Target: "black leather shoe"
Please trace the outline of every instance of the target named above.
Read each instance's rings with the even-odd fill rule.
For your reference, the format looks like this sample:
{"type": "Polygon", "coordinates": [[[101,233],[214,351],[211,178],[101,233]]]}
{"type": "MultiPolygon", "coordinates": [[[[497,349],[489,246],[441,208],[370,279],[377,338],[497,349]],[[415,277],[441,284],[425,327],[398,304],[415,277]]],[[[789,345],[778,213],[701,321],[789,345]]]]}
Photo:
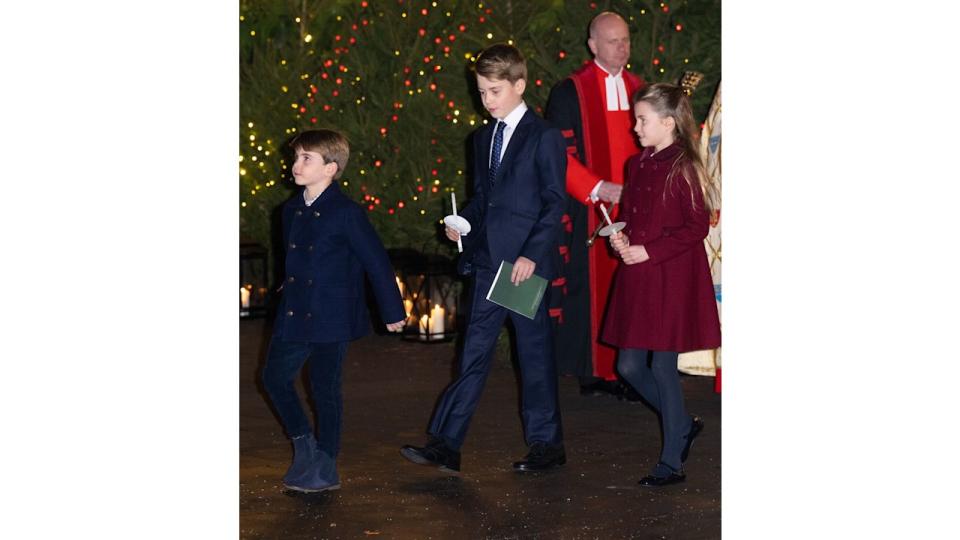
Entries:
{"type": "Polygon", "coordinates": [[[425,447],[417,447],[409,445],[403,446],[400,452],[407,459],[413,463],[430,466],[437,466],[440,471],[448,474],[459,475],[460,471],[460,461],[461,453],[450,448],[440,440],[434,438],[429,441],[425,447]]]}
{"type": "Polygon", "coordinates": [[[642,398],[640,394],[629,385],[621,385],[622,392],[617,396],[618,400],[625,401],[631,404],[641,402],[642,398]]]}
{"type": "Polygon", "coordinates": [[[620,386],[617,381],[608,381],[601,379],[592,383],[580,386],[580,394],[585,395],[600,396],[606,394],[618,396],[621,392],[620,386]]]}
{"type": "Polygon", "coordinates": [[[564,446],[549,446],[545,443],[535,442],[528,453],[524,460],[513,463],[513,469],[518,472],[531,472],[549,470],[557,468],[566,462],[564,446]]]}
{"type": "Polygon", "coordinates": [[[640,479],[638,482],[641,486],[648,487],[657,487],[684,482],[686,477],[682,469],[679,471],[661,462],[657,464],[653,473],[640,479]]]}
{"type": "Polygon", "coordinates": [[[689,452],[694,440],[704,428],[704,424],[702,420],[699,416],[694,416],[690,418],[692,420],[690,429],[686,436],[686,442],[681,454],[681,463],[686,462],[689,452]]]}

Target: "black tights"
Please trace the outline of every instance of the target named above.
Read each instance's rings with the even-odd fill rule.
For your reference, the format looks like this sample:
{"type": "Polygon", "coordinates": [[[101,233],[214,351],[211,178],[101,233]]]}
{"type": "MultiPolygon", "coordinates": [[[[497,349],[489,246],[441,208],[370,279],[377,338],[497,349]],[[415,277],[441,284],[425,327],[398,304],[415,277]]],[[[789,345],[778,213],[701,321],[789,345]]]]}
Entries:
{"type": "Polygon", "coordinates": [[[660,461],[679,471],[682,466],[680,456],[691,421],[686,411],[683,394],[677,367],[679,353],[666,351],[651,351],[644,349],[620,349],[617,369],[620,374],[660,415],[663,427],[663,444],[660,461]]]}

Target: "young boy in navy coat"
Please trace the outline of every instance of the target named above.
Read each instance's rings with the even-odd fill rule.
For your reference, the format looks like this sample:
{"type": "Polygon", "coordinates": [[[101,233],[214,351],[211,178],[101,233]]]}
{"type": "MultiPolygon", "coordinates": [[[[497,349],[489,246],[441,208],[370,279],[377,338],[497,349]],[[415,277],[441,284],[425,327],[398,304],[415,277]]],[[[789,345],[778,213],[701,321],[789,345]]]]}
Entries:
{"type": "MultiPolygon", "coordinates": [[[[548,280],[554,279],[559,260],[558,245],[565,200],[566,149],[562,134],[528,109],[522,98],[527,78],[526,62],[518,49],[506,44],[496,44],[483,51],[476,62],[477,85],[484,106],[496,121],[476,131],[473,138],[474,161],[473,165],[474,197],[460,215],[471,224],[471,232],[463,237],[464,251],[459,262],[460,271],[474,276],[472,299],[458,377],[444,392],[428,429],[430,439],[425,447],[404,446],[400,453],[415,463],[437,467],[443,472],[459,474],[461,446],[490,369],[495,343],[507,315],[515,325],[522,384],[522,419],[529,452],[524,460],[512,464],[515,471],[535,471],[555,468],[565,463],[550,322],[545,301],[541,303],[533,321],[485,299],[501,260],[515,264],[510,279],[517,285],[535,273],[548,280]]],[[[454,242],[461,236],[448,226],[445,234],[454,242]]]]}
{"type": "Polygon", "coordinates": [[[282,211],[283,235],[286,252],[283,294],[262,376],[265,389],[294,447],[293,461],[282,480],[288,489],[306,492],[334,490],[340,487],[335,460],[338,454],[341,428],[341,367],[347,343],[369,332],[369,320],[364,291],[364,272],[369,278],[382,316],[388,330],[398,332],[403,328],[405,313],[392,268],[383,246],[362,209],[343,194],[335,181],[341,177],[349,156],[349,143],[340,133],[328,130],[303,131],[290,143],[297,155],[292,170],[296,184],[305,188],[285,204],[282,211]],[[294,380],[305,362],[309,363],[310,388],[313,397],[318,434],[316,438],[294,388],[294,380]]]}

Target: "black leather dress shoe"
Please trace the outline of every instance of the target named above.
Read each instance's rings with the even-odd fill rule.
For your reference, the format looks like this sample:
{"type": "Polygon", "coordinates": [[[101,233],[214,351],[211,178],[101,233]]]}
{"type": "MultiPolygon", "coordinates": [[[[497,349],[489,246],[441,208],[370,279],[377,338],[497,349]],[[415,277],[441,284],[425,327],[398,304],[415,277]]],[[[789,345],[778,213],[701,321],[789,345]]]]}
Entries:
{"type": "Polygon", "coordinates": [[[698,416],[693,416],[690,429],[686,436],[686,442],[681,454],[681,462],[686,462],[689,452],[694,440],[704,428],[704,421],[698,416]]]}
{"type": "Polygon", "coordinates": [[[562,445],[558,446],[549,446],[544,443],[534,442],[524,460],[513,463],[513,469],[518,472],[530,472],[550,470],[565,464],[566,460],[564,447],[562,445]]]}
{"type": "Polygon", "coordinates": [[[659,487],[677,483],[684,482],[686,477],[682,469],[679,471],[663,463],[658,463],[653,473],[640,479],[638,482],[641,486],[648,487],[659,487]]]}
{"type": "Polygon", "coordinates": [[[617,381],[608,381],[601,379],[592,383],[580,386],[580,394],[596,396],[607,394],[616,396],[622,393],[620,385],[617,381]]]}
{"type": "Polygon", "coordinates": [[[459,451],[452,450],[444,443],[440,440],[436,439],[431,439],[425,447],[417,447],[410,445],[403,446],[400,452],[405,458],[414,463],[424,465],[438,467],[440,471],[448,474],[459,475],[461,455],[459,451]]]}

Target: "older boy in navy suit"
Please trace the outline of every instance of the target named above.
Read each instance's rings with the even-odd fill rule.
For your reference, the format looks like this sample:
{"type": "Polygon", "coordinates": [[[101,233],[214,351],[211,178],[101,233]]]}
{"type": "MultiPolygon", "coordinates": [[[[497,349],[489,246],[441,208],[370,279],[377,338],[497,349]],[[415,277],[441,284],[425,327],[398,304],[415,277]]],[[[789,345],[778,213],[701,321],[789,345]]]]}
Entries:
{"type": "Polygon", "coordinates": [[[305,492],[334,490],[340,487],[335,460],[339,450],[341,426],[341,367],[347,343],[364,335],[370,330],[364,291],[364,272],[369,277],[382,316],[389,331],[401,331],[405,314],[393,271],[383,246],[362,209],[342,194],[335,181],[341,177],[349,156],[349,144],[341,134],[327,129],[301,132],[291,143],[297,154],[292,170],[295,182],[305,188],[285,204],[282,211],[283,235],[286,251],[283,296],[262,375],[264,387],[294,447],[294,459],[282,480],[287,488],[305,492]],[[309,363],[310,385],[314,403],[318,432],[316,438],[294,388],[295,377],[305,362],[309,363]]]}
{"type": "MultiPolygon", "coordinates": [[[[527,77],[526,62],[517,48],[499,43],[484,50],[476,61],[477,86],[484,106],[497,122],[474,132],[474,197],[460,215],[471,223],[472,232],[462,238],[465,244],[458,268],[475,278],[458,378],[444,391],[429,428],[430,439],[425,447],[404,446],[400,453],[415,463],[434,466],[447,473],[459,474],[461,446],[490,369],[495,343],[507,315],[515,325],[522,382],[522,419],[529,452],[524,460],[514,463],[515,471],[536,471],[554,468],[565,463],[550,322],[545,301],[541,303],[533,321],[484,299],[502,260],[515,264],[510,279],[517,285],[535,273],[549,280],[554,278],[558,262],[558,244],[565,197],[566,150],[562,134],[528,109],[522,98],[527,77]]],[[[446,227],[448,239],[455,241],[461,237],[454,229],[446,227]]]]}

